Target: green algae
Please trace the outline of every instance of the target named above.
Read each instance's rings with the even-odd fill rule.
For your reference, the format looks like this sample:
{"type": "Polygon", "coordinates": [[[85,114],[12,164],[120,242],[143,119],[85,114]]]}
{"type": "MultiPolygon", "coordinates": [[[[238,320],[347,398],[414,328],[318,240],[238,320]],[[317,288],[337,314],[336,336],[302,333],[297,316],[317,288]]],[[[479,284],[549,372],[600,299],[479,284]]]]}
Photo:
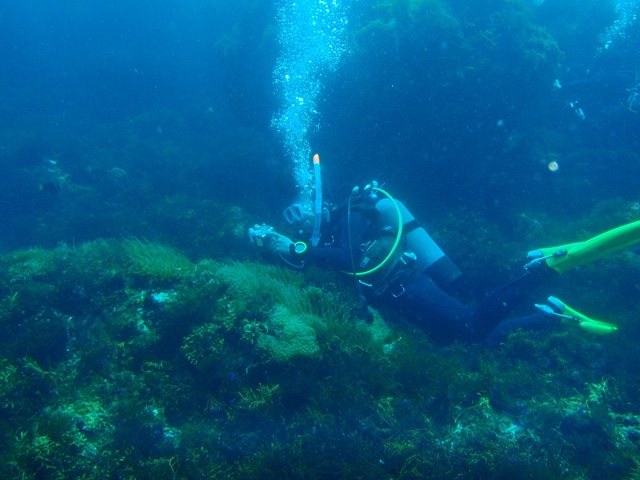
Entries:
{"type": "MultiPolygon", "coordinates": [[[[124,257],[122,243],[100,240],[85,244],[9,254],[0,259],[4,274],[2,325],[12,333],[2,337],[3,357],[0,361],[0,408],[2,473],[5,478],[115,478],[118,474],[133,478],[195,478],[202,473],[239,478],[323,478],[327,471],[355,478],[402,478],[498,475],[503,478],[553,478],[561,473],[569,479],[634,472],[640,434],[639,409],[624,365],[615,364],[617,338],[595,340],[577,329],[512,334],[499,351],[472,345],[435,346],[408,322],[383,310],[370,325],[357,317],[357,302],[339,279],[314,285],[314,277],[255,262],[220,263],[205,259],[176,268],[158,284],[155,276],[141,282],[141,270],[124,257]],[[264,342],[268,334],[297,353],[282,354],[264,342]],[[29,290],[31,308],[17,301],[29,290]],[[305,354],[296,349],[299,341],[312,347],[305,354]],[[305,329],[287,328],[304,319],[305,329]],[[36,260],[43,266],[42,275],[33,268],[36,260]]],[[[607,268],[630,269],[622,255],[607,268]]],[[[169,251],[154,243],[153,250],[169,251]]]]}

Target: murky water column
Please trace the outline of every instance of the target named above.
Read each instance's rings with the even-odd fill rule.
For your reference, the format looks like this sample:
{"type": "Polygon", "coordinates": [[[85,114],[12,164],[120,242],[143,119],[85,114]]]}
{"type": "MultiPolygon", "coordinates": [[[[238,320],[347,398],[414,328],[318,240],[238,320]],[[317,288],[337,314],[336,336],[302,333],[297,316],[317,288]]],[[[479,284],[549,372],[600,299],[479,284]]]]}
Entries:
{"type": "Polygon", "coordinates": [[[335,70],[341,58],[347,51],[347,43],[345,37],[345,30],[347,23],[347,8],[340,0],[281,0],[277,17],[280,30],[279,37],[281,52],[274,69],[274,83],[282,101],[280,110],[275,114],[272,123],[284,140],[285,152],[293,166],[294,178],[303,203],[311,200],[313,189],[313,179],[310,168],[311,148],[309,141],[309,134],[319,127],[319,115],[317,109],[317,103],[321,94],[324,78],[335,70]]]}

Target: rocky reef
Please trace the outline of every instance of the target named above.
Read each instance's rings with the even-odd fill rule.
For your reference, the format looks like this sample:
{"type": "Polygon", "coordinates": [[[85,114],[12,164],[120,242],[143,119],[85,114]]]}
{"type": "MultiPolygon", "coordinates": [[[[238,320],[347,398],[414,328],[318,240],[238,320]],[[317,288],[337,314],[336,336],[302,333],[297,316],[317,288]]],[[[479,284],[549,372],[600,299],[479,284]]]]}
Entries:
{"type": "MultiPolygon", "coordinates": [[[[443,478],[632,478],[638,471],[640,431],[637,366],[631,360],[639,348],[621,337],[594,337],[569,326],[555,332],[516,332],[496,351],[474,344],[435,345],[409,322],[387,311],[376,312],[372,323],[358,317],[357,303],[344,280],[312,269],[304,274],[253,261],[221,262],[208,259],[190,260],[175,248],[130,237],[122,241],[98,240],[76,246],[22,250],[0,257],[1,286],[0,461],[3,479],[118,478],[186,479],[191,478],[443,478]]],[[[615,270],[640,268],[630,253],[603,267],[615,270]]]]}

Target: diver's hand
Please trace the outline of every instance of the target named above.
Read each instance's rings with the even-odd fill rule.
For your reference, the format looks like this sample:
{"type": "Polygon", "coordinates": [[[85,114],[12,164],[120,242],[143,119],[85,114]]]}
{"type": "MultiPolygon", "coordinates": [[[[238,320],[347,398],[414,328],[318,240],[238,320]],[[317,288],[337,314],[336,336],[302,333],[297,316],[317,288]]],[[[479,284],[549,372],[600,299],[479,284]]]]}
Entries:
{"type": "Polygon", "coordinates": [[[267,234],[271,240],[269,246],[269,250],[273,253],[279,255],[285,256],[289,256],[291,252],[291,245],[293,245],[293,241],[287,237],[275,232],[267,234]]]}

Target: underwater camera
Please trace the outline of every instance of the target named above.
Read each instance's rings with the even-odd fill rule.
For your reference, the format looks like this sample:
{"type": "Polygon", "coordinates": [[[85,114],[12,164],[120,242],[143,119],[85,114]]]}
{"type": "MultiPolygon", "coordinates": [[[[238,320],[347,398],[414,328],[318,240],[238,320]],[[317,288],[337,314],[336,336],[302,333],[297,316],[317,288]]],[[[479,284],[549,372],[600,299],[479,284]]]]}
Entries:
{"type": "Polygon", "coordinates": [[[273,239],[268,235],[275,232],[274,228],[266,224],[258,225],[257,224],[252,227],[254,228],[249,228],[248,233],[250,241],[260,250],[266,250],[269,246],[273,239]]]}

